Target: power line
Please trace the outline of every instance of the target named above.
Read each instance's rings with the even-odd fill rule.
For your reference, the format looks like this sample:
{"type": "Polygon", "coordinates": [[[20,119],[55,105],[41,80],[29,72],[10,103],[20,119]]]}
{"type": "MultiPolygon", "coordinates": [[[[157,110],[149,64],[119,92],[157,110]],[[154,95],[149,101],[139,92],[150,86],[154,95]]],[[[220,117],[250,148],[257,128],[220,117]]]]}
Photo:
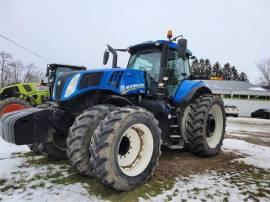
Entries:
{"type": "Polygon", "coordinates": [[[25,50],[28,52],[29,52],[39,58],[47,62],[51,63],[51,61],[50,61],[44,57],[33,51],[27,48],[22,45],[21,45],[13,40],[4,35],[0,33],[0,37],[1,37],[6,40],[25,50]]]}

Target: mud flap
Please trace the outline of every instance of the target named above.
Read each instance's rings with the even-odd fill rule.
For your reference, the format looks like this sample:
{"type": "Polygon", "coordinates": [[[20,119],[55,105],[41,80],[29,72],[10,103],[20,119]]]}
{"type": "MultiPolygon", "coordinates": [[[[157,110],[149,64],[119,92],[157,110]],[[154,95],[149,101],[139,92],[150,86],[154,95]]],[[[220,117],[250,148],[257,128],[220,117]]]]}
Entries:
{"type": "Polygon", "coordinates": [[[10,113],[8,113],[1,117],[0,127],[1,133],[2,138],[6,141],[15,144],[20,145],[31,144],[35,142],[48,142],[48,135],[51,129],[50,121],[49,119],[51,111],[50,109],[29,108],[29,109],[22,110],[10,113]]]}

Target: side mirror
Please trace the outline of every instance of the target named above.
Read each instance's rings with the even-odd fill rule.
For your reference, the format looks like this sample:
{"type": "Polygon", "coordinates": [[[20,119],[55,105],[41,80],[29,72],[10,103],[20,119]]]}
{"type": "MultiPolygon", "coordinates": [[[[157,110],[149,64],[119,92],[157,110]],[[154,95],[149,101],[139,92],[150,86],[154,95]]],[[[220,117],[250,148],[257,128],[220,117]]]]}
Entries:
{"type": "Polygon", "coordinates": [[[103,65],[106,65],[109,59],[109,51],[107,50],[105,50],[103,58],[103,65]]]}
{"type": "Polygon", "coordinates": [[[187,40],[185,39],[179,39],[178,42],[178,57],[181,58],[185,58],[186,56],[187,42],[187,40]]]}

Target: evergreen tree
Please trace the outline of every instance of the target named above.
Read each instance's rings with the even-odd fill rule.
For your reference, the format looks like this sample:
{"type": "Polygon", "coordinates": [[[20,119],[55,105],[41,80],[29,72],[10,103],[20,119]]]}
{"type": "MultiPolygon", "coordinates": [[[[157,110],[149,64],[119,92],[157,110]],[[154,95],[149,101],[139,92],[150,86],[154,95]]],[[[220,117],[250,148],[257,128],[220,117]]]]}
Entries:
{"type": "Polygon", "coordinates": [[[222,71],[223,76],[224,80],[232,80],[232,72],[231,67],[229,63],[226,63],[223,68],[222,71]]]}
{"type": "Polygon", "coordinates": [[[237,69],[236,70],[235,66],[232,66],[231,71],[232,71],[232,75],[231,80],[239,80],[239,77],[237,69]]]}
{"type": "Polygon", "coordinates": [[[211,77],[217,77],[221,76],[221,66],[217,61],[212,67],[211,77]]]}
{"type": "Polygon", "coordinates": [[[205,63],[204,59],[201,58],[199,61],[199,65],[198,70],[199,68],[199,73],[200,75],[204,75],[205,73],[205,63]]]}
{"type": "Polygon", "coordinates": [[[205,62],[205,75],[207,76],[208,80],[211,76],[212,69],[211,64],[209,59],[206,59],[205,62]]]}
{"type": "Polygon", "coordinates": [[[199,74],[199,70],[198,69],[199,63],[197,58],[193,60],[191,64],[192,74],[196,75],[199,74]]]}
{"type": "Polygon", "coordinates": [[[239,75],[239,80],[242,81],[248,81],[248,79],[247,75],[243,72],[242,71],[239,75]]]}

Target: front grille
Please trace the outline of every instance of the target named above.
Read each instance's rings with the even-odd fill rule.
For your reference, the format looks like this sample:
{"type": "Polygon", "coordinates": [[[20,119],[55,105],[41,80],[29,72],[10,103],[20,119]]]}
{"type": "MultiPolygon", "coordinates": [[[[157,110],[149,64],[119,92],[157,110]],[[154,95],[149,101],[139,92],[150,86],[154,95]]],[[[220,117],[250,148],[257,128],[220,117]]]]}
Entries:
{"type": "Polygon", "coordinates": [[[109,84],[110,86],[115,88],[119,88],[120,84],[120,82],[122,78],[124,72],[122,71],[117,71],[113,72],[109,80],[109,84]]]}
{"type": "Polygon", "coordinates": [[[80,81],[79,89],[88,88],[86,87],[96,86],[100,84],[101,79],[103,75],[103,72],[96,72],[92,73],[88,73],[83,75],[80,81]]]}

